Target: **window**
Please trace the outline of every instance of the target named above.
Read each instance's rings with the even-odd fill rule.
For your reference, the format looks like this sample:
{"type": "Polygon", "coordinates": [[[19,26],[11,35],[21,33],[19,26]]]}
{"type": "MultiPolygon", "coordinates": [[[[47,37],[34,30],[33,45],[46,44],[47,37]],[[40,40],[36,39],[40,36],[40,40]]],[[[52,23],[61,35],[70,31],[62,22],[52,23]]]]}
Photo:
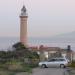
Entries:
{"type": "Polygon", "coordinates": [[[53,62],[57,60],[56,59],[53,59],[49,60],[49,62],[53,62]]]}
{"type": "Polygon", "coordinates": [[[55,59],[58,61],[65,61],[65,59],[55,59]]]}
{"type": "Polygon", "coordinates": [[[65,61],[65,59],[60,59],[60,61],[65,61]]]}

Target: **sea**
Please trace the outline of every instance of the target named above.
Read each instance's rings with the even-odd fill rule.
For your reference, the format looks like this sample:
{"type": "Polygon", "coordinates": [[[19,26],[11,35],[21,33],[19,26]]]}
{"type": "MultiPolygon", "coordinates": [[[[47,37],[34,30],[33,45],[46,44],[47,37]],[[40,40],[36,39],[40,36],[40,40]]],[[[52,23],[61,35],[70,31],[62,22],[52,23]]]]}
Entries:
{"type": "MultiPolygon", "coordinates": [[[[71,46],[71,50],[75,51],[75,39],[71,38],[36,38],[32,37],[34,38],[28,38],[28,46],[36,46],[40,47],[38,46],[43,45],[47,47],[59,47],[63,49],[67,49],[67,46],[70,45],[71,46]]],[[[13,45],[18,42],[19,42],[19,37],[0,37],[0,50],[6,50],[11,49],[12,45],[13,45]]]]}

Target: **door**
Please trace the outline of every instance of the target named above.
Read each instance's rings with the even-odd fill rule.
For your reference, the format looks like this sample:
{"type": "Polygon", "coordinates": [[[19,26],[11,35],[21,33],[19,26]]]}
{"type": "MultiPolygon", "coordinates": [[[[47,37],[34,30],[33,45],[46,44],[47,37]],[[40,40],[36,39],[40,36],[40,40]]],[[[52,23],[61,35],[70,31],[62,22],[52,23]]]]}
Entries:
{"type": "Polygon", "coordinates": [[[50,67],[55,67],[56,65],[56,60],[54,59],[52,59],[48,61],[47,66],[50,67]]]}

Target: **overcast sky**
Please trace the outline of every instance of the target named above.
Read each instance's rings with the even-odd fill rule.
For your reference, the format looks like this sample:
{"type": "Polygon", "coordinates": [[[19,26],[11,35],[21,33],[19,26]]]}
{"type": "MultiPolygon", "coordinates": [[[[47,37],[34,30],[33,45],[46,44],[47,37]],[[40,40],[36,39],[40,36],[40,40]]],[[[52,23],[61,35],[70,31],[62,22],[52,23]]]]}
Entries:
{"type": "Polygon", "coordinates": [[[19,16],[21,11],[20,11],[24,3],[27,9],[29,18],[28,19],[28,36],[31,37],[47,37],[54,36],[59,34],[66,33],[70,32],[75,31],[75,0],[0,0],[0,37],[3,36],[9,37],[10,36],[12,37],[17,36],[15,37],[19,36],[20,29],[19,26],[20,28],[19,16]]]}

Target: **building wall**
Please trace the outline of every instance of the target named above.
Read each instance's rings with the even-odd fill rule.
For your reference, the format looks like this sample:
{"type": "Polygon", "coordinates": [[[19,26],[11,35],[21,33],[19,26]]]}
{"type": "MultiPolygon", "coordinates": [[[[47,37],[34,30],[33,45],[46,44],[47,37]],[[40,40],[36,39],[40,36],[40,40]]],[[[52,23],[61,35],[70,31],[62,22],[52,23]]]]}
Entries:
{"type": "Polygon", "coordinates": [[[71,62],[73,58],[73,56],[72,51],[68,51],[64,49],[61,49],[58,47],[59,48],[55,47],[45,47],[44,49],[43,45],[41,48],[34,47],[33,51],[35,51],[39,54],[41,62],[42,61],[47,60],[51,58],[59,57],[63,57],[68,58],[71,62]]]}
{"type": "Polygon", "coordinates": [[[73,52],[73,61],[75,61],[75,52],[73,52]]]}

